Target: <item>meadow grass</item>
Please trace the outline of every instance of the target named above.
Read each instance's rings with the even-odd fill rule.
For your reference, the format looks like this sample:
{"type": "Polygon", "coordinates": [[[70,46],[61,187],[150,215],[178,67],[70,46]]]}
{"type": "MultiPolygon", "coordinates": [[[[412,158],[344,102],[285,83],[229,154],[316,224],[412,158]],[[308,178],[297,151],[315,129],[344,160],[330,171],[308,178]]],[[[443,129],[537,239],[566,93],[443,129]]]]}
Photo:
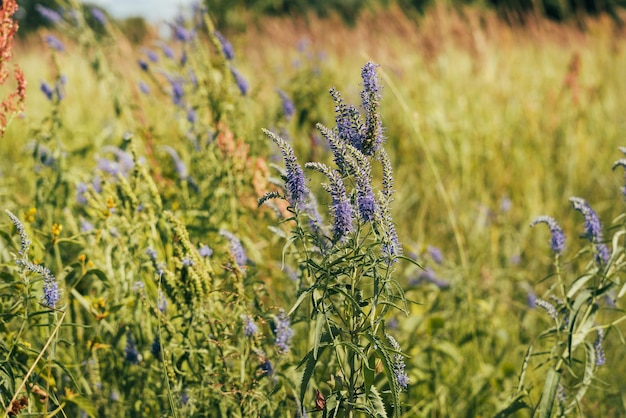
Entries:
{"type": "MultiPolygon", "coordinates": [[[[154,67],[177,73],[181,65],[164,57],[147,72],[140,70],[137,59],[147,60],[143,49],[126,44],[113,29],[101,41],[65,36],[65,52],[51,53],[38,35],[17,46],[15,57],[30,84],[24,117],[13,122],[0,143],[2,180],[0,190],[7,207],[23,221],[35,244],[31,256],[62,277],[72,325],[54,331],[59,317],[42,313],[25,327],[37,282],[26,287],[22,311],[12,304],[6,289],[3,302],[16,311],[8,330],[33,329],[28,346],[20,339],[21,358],[7,351],[28,368],[48,340],[57,338],[54,352],[37,372],[40,386],[46,381],[51,394],[62,386],[49,375],[83,376],[55,404],[96,415],[116,413],[152,417],[157,409],[168,415],[194,415],[213,410],[240,415],[294,415],[302,370],[295,367],[313,343],[308,323],[297,316],[291,358],[274,351],[272,338],[281,307],[289,310],[304,286],[288,278],[283,262],[302,276],[304,270],[283,254],[283,240],[276,234],[274,212],[286,213],[284,206],[257,209],[255,201],[279,182],[271,164],[282,164],[260,129],[267,128],[287,137],[301,161],[332,161],[315,124],[334,126],[333,102],[327,90],[334,85],[350,104],[360,102],[357,76],[366,60],[378,63],[387,151],[394,168],[395,190],[391,211],[406,255],[433,272],[430,277],[412,263],[399,262],[394,271],[409,301],[408,315],[389,313],[385,322],[403,348],[410,385],[402,399],[406,416],[486,416],[506,407],[516,389],[529,345],[536,344],[535,352],[550,351],[550,345],[537,338],[550,324],[546,313],[526,304],[530,289],[541,298],[555,290],[548,231],[528,226],[538,215],[549,214],[560,222],[568,241],[561,257],[563,276],[578,277],[585,264],[576,253],[583,245],[580,215],[571,209],[567,198],[580,195],[594,206],[607,228],[622,211],[622,174],[610,170],[626,133],[623,34],[606,19],[588,20],[586,30],[536,21],[521,29],[505,26],[488,12],[475,9],[456,11],[437,6],[416,24],[395,10],[363,15],[354,28],[343,27],[338,18],[298,20],[268,18],[250,25],[246,33],[229,37],[236,53],[233,63],[251,85],[242,98],[209,36],[189,59],[204,89],[185,92],[200,122],[187,121],[187,108],[172,106],[168,81],[154,67]],[[133,153],[136,168],[143,158],[147,172],[132,168],[126,180],[110,176],[99,194],[89,188],[86,207],[75,203],[78,182],[91,183],[97,157],[109,157],[111,144],[133,153]],[[64,99],[56,106],[38,91],[40,79],[52,83],[61,72],[67,76],[64,99]],[[224,230],[234,233],[246,249],[248,264],[240,270],[224,230]],[[159,334],[165,351],[181,362],[172,366],[165,357],[148,358],[153,337],[159,334]],[[245,324],[229,322],[246,314],[261,327],[261,333],[241,339],[245,324]],[[293,98],[296,112],[291,120],[284,119],[277,87],[293,98]],[[34,144],[45,145],[58,164],[47,165],[33,156],[34,144]],[[188,169],[186,177],[163,146],[173,147],[188,169]],[[161,290],[175,307],[165,313],[157,306],[161,290]],[[210,260],[197,254],[204,243],[216,251],[210,260]],[[134,362],[132,341],[142,347],[142,360],[134,362]],[[94,233],[81,231],[81,218],[95,225],[94,233]],[[141,94],[137,81],[150,83],[150,95],[141,94]],[[432,255],[433,246],[441,250],[443,261],[432,255]],[[145,283],[145,292],[133,288],[138,281],[145,283]],[[278,379],[265,370],[270,361],[278,379]],[[151,391],[138,403],[140,389],[151,391]],[[157,251],[156,259],[146,254],[148,247],[157,251]],[[122,402],[108,404],[114,392],[122,402]],[[146,206],[137,213],[137,199],[146,206]]],[[[618,416],[626,411],[618,388],[623,385],[621,324],[610,329],[605,348],[608,367],[600,367],[591,388],[580,405],[579,413],[618,416]]],[[[526,372],[529,405],[538,405],[548,362],[532,357],[526,372]]],[[[336,376],[315,375],[304,402],[309,413],[314,412],[314,387],[327,394],[339,391],[336,376]]],[[[8,289],[21,289],[14,269],[7,237],[2,251],[8,289]]],[[[598,320],[606,324],[620,315],[619,301],[616,309],[602,309],[598,320]]],[[[309,181],[323,207],[331,201],[319,185],[309,181]]],[[[172,42],[178,59],[185,46],[172,42]]],[[[289,237],[289,222],[277,228],[289,237]]],[[[144,46],[159,50],[157,42],[144,46]]]]}

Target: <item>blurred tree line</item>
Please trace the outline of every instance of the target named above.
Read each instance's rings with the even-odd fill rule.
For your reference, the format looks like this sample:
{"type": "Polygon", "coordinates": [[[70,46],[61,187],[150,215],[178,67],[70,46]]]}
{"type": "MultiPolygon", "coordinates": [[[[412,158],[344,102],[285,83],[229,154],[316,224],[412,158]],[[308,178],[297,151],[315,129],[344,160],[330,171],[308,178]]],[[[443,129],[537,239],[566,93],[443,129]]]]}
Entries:
{"type": "MultiPolygon", "coordinates": [[[[340,15],[347,24],[353,24],[361,12],[368,9],[372,10],[396,4],[409,15],[422,14],[438,0],[203,0],[219,27],[233,29],[242,28],[246,17],[260,17],[264,15],[300,15],[305,16],[311,13],[324,17],[334,13],[340,15]]],[[[443,0],[453,7],[472,4],[482,7],[495,9],[502,18],[512,24],[523,24],[528,17],[545,17],[553,20],[562,21],[574,19],[588,15],[609,14],[618,24],[622,24],[618,12],[620,8],[626,7],[626,0],[443,0]]],[[[38,4],[54,10],[63,10],[63,0],[18,0],[19,9],[17,15],[20,22],[20,32],[22,36],[32,31],[51,24],[36,10],[38,4]]],[[[150,32],[147,23],[140,17],[132,17],[119,22],[122,29],[132,41],[139,42],[150,32]]],[[[84,7],[90,7],[87,2],[84,7]]]]}

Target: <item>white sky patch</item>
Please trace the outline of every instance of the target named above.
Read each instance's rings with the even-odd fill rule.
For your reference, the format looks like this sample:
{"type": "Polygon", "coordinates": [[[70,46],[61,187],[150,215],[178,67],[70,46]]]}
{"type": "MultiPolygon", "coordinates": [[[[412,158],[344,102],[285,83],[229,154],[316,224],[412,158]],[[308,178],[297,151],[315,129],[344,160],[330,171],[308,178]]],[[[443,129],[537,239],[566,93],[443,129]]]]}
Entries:
{"type": "Polygon", "coordinates": [[[132,16],[140,16],[151,22],[160,22],[173,19],[182,10],[189,10],[194,0],[89,0],[89,3],[95,4],[103,7],[113,16],[117,18],[124,18],[132,16]]]}

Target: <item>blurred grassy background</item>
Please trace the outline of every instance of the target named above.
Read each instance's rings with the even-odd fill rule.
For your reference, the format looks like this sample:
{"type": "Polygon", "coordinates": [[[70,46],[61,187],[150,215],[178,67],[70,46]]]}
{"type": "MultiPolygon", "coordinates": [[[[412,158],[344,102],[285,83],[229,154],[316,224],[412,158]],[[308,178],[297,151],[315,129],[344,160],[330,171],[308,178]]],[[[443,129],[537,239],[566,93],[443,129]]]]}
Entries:
{"type": "MultiPolygon", "coordinates": [[[[626,33],[608,15],[559,24],[546,20],[528,19],[524,26],[509,26],[495,12],[479,7],[456,7],[436,4],[416,21],[406,16],[397,6],[375,10],[363,9],[353,26],[345,26],[340,16],[270,17],[244,20],[245,32],[227,32],[235,48],[237,67],[251,83],[250,97],[241,108],[243,123],[239,133],[256,154],[270,154],[260,127],[286,129],[303,161],[325,155],[313,128],[316,121],[332,127],[334,118],[328,87],[337,86],[350,102],[359,102],[356,74],[367,59],[379,63],[384,86],[382,111],[396,182],[395,222],[406,252],[423,255],[428,244],[441,249],[446,261],[434,270],[452,285],[450,291],[409,287],[409,297],[423,304],[414,307],[414,316],[400,322],[414,346],[409,352],[415,380],[432,380],[432,386],[418,386],[412,394],[416,409],[431,401],[442,416],[475,410],[470,403],[484,401],[495,405],[507,396],[538,318],[527,314],[525,284],[541,294],[551,261],[547,230],[531,230],[528,225],[537,215],[550,214],[563,225],[572,254],[578,248],[581,220],[566,201],[571,195],[587,198],[606,223],[624,210],[620,192],[623,176],[610,170],[626,137],[626,56],[624,42],[626,33]],[[291,122],[276,126],[266,126],[281,110],[275,88],[284,89],[294,100],[298,115],[291,122]],[[440,353],[438,369],[431,365],[431,353],[440,353]],[[501,393],[488,400],[484,394],[488,391],[501,393]],[[441,343],[454,342],[454,351],[441,343]],[[469,375],[478,381],[467,383],[469,375]]],[[[79,173],[94,165],[85,157],[123,134],[120,124],[114,124],[111,83],[90,75],[90,57],[66,39],[68,52],[59,54],[60,70],[69,77],[60,136],[70,156],[69,171],[79,173]]],[[[29,137],[23,133],[48,115],[47,99],[37,91],[39,80],[51,79],[47,50],[41,40],[47,29],[22,40],[15,51],[16,59],[31,84],[23,120],[13,123],[0,145],[2,175],[9,178],[0,194],[24,206],[33,192],[32,176],[21,167],[20,156],[29,137]]],[[[179,118],[139,94],[135,83],[143,76],[136,63],[143,46],[154,47],[158,41],[148,38],[141,47],[119,41],[105,50],[114,66],[115,93],[126,98],[134,111],[125,116],[129,131],[144,124],[142,136],[167,145],[183,131],[179,118]]],[[[609,396],[618,397],[619,388],[612,386],[622,371],[613,370],[583,410],[618,414],[624,411],[622,400],[606,406],[592,404],[609,396]]],[[[623,364],[623,347],[612,348],[613,364],[623,364]]],[[[268,245],[263,234],[254,238],[261,255],[268,245]]],[[[418,273],[406,267],[406,284],[418,273]]]]}

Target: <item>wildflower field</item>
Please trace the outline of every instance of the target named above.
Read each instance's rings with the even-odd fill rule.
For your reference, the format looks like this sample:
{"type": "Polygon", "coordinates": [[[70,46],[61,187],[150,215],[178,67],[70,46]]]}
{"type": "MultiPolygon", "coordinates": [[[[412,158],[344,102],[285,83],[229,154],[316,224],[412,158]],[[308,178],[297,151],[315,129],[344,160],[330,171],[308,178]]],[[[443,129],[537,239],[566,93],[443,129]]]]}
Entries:
{"type": "Polygon", "coordinates": [[[364,11],[351,27],[332,14],[325,18],[241,17],[245,31],[217,29],[209,9],[197,6],[171,19],[166,37],[153,34],[140,45],[130,42],[115,21],[102,12],[71,0],[62,9],[38,8],[48,27],[19,40],[15,34],[15,1],[3,1],[1,19],[0,106],[0,407],[3,416],[70,417],[362,417],[476,417],[626,416],[625,315],[626,273],[626,31],[605,15],[562,24],[532,18],[522,26],[509,26],[488,10],[437,5],[418,18],[409,18],[397,8],[364,11]]]}

